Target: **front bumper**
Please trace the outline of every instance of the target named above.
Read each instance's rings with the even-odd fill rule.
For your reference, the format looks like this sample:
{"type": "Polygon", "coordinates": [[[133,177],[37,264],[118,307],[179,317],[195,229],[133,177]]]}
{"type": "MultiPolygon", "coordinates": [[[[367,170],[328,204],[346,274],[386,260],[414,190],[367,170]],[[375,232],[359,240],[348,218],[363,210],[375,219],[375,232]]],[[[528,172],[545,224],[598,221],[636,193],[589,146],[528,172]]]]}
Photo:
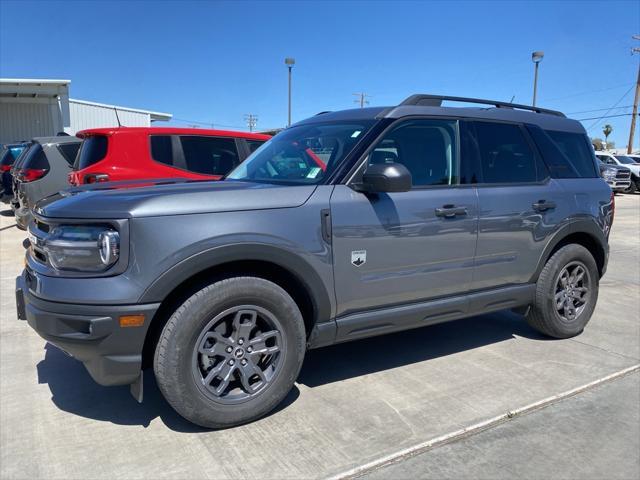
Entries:
{"type": "Polygon", "coordinates": [[[45,301],[35,296],[32,289],[35,278],[26,268],[20,276],[16,278],[16,302],[19,319],[24,320],[43,338],[82,362],[94,380],[102,386],[133,384],[140,377],[143,345],[148,327],[160,304],[128,305],[85,305],[45,301]],[[121,316],[142,314],[146,317],[142,327],[120,327],[119,320],[121,316]]]}
{"type": "Polygon", "coordinates": [[[607,180],[607,184],[609,185],[611,189],[617,192],[620,192],[630,187],[631,183],[631,182],[630,178],[626,180],[607,180]]]}

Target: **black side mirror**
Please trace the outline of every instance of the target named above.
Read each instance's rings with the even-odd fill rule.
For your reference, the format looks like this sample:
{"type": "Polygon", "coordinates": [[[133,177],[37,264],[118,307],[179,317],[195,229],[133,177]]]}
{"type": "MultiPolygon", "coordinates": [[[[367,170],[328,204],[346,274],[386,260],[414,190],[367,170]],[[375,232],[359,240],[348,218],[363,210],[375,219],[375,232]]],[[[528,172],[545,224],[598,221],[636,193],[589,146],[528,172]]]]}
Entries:
{"type": "Polygon", "coordinates": [[[379,192],[404,192],[409,191],[412,187],[412,178],[411,174],[405,166],[399,163],[388,163],[386,164],[377,164],[369,165],[363,175],[363,179],[362,184],[358,186],[359,190],[372,193],[379,192]]]}

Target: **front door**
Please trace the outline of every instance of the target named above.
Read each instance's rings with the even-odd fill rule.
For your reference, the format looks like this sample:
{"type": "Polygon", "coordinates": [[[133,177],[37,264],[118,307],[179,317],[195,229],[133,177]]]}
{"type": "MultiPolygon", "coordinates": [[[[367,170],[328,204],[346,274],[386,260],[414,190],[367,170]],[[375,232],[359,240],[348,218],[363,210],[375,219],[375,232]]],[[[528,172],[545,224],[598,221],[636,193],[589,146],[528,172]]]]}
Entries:
{"type": "MultiPolygon", "coordinates": [[[[459,176],[458,123],[454,120],[418,120],[404,121],[391,128],[375,146],[361,170],[372,163],[403,163],[412,174],[413,188],[409,192],[368,194],[358,192],[346,185],[336,185],[331,198],[331,207],[337,315],[423,301],[465,292],[471,282],[477,233],[477,196],[473,187],[460,186],[459,176]]],[[[353,181],[358,181],[358,173],[353,181]]]]}

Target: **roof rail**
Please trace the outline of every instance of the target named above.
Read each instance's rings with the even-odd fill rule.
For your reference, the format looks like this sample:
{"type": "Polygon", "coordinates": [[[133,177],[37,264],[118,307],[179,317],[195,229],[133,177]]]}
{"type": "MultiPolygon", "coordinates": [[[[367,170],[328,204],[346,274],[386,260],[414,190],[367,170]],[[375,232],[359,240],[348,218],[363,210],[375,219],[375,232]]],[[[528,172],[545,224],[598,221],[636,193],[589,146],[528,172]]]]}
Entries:
{"type": "Polygon", "coordinates": [[[313,116],[317,116],[328,113],[331,113],[331,111],[322,111],[318,113],[313,116]]]}
{"type": "Polygon", "coordinates": [[[561,112],[548,109],[540,108],[533,106],[497,101],[472,98],[450,96],[423,94],[415,94],[404,100],[399,106],[415,105],[416,106],[441,106],[443,101],[451,101],[489,105],[499,108],[519,109],[548,114],[562,117],[566,116],[561,112]]]}

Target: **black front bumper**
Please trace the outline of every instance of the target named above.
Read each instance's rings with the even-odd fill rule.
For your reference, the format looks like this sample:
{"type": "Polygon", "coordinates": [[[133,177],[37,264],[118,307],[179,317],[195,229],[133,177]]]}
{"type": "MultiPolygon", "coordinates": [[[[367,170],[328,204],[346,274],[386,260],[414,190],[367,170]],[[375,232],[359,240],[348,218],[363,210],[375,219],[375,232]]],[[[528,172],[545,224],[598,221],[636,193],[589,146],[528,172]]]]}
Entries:
{"type": "Polygon", "coordinates": [[[125,385],[133,383],[139,378],[142,364],[142,352],[147,329],[160,304],[128,305],[80,305],[47,301],[38,298],[33,292],[35,278],[25,269],[20,277],[16,277],[16,304],[19,319],[24,320],[42,337],[83,363],[94,380],[101,385],[125,385]],[[120,327],[119,320],[122,315],[145,315],[144,325],[140,327],[120,327]]]}

